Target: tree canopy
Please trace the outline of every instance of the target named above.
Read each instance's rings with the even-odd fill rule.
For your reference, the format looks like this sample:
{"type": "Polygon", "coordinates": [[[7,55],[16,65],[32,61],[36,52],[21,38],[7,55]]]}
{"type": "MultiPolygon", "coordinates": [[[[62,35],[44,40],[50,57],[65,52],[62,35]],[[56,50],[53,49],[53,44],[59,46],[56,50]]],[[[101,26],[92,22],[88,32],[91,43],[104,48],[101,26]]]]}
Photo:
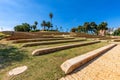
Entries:
{"type": "Polygon", "coordinates": [[[113,34],[115,36],[120,36],[120,28],[119,28],[115,30],[113,34]]]}
{"type": "Polygon", "coordinates": [[[102,22],[99,24],[98,25],[94,22],[86,22],[81,26],[80,24],[78,27],[74,27],[70,30],[73,32],[79,32],[91,34],[104,36],[107,29],[108,29],[107,25],[109,25],[105,22],[102,22]]]}
{"type": "Polygon", "coordinates": [[[29,24],[27,23],[23,23],[20,25],[18,25],[14,27],[14,30],[17,31],[29,32],[31,29],[29,24]]]}

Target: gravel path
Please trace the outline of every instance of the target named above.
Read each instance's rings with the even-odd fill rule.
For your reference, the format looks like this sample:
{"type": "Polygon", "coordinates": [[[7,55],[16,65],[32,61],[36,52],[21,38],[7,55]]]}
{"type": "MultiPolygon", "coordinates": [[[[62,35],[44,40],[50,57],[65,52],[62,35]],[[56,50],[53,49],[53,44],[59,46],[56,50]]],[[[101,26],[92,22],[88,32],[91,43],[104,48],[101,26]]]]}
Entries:
{"type": "Polygon", "coordinates": [[[120,45],[117,45],[117,46],[113,48],[104,54],[97,58],[93,60],[81,67],[73,73],[65,76],[66,77],[64,77],[59,80],[120,80],[120,45]]]}

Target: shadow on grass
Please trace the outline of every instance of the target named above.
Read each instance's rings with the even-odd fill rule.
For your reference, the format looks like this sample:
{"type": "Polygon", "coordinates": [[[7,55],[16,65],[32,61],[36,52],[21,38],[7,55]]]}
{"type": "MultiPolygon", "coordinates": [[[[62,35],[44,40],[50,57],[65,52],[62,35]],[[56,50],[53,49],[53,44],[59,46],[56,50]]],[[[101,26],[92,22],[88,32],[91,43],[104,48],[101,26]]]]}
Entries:
{"type": "Polygon", "coordinates": [[[12,64],[10,63],[17,61],[21,61],[28,58],[28,55],[24,53],[26,52],[12,46],[8,46],[6,45],[0,44],[0,69],[2,69],[10,65],[12,64]]]}

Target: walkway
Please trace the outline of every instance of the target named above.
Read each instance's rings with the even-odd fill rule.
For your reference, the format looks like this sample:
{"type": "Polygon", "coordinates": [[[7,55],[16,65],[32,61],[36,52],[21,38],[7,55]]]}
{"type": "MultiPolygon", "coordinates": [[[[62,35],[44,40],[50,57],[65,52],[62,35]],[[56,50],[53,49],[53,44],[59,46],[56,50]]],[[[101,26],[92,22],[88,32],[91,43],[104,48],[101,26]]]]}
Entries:
{"type": "Polygon", "coordinates": [[[117,46],[110,50],[104,54],[100,56],[100,57],[93,60],[81,67],[75,72],[64,77],[59,80],[120,80],[120,45],[117,45],[117,46]]]}

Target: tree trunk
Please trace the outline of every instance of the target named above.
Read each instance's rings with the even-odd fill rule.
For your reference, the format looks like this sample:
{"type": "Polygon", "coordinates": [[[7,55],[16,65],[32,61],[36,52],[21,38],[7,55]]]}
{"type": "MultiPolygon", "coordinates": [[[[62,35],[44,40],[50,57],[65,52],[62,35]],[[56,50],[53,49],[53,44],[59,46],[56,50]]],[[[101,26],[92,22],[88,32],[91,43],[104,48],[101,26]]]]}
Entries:
{"type": "Polygon", "coordinates": [[[100,36],[105,36],[105,34],[106,30],[100,30],[99,33],[100,36]]]}

